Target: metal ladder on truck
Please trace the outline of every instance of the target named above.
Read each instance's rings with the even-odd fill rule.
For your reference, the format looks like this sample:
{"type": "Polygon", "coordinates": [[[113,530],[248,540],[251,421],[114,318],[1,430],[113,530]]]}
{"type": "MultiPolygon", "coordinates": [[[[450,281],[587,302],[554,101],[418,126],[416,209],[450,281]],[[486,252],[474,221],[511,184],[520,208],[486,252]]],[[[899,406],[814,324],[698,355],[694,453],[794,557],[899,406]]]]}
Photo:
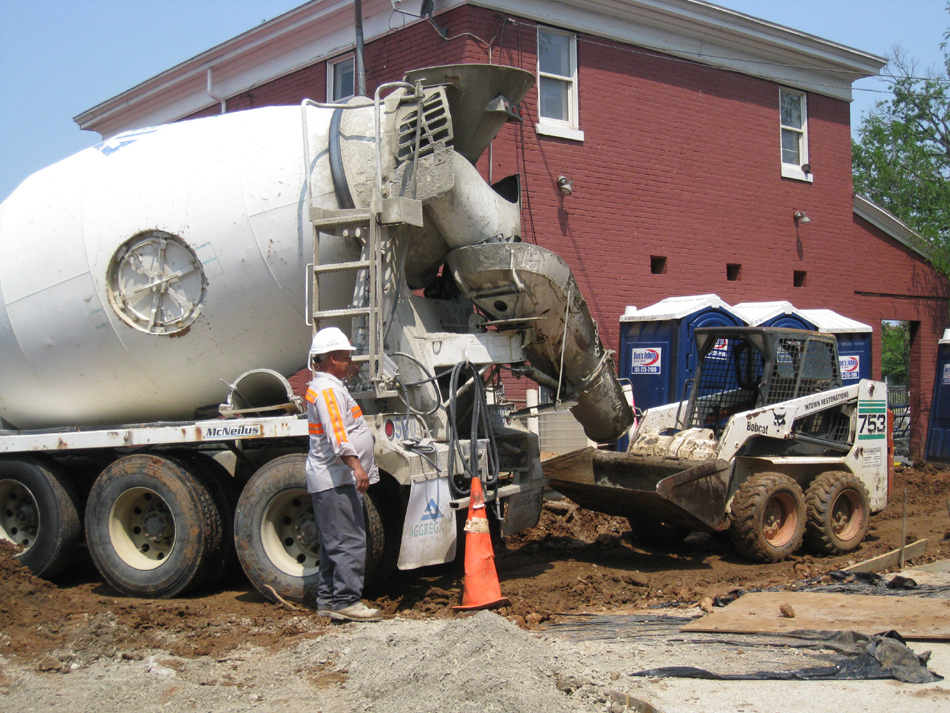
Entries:
{"type": "MultiPolygon", "coordinates": [[[[307,209],[312,232],[313,257],[306,269],[306,304],[307,324],[316,332],[325,320],[337,318],[365,318],[366,344],[359,344],[355,332],[351,337],[357,350],[352,359],[366,370],[376,392],[380,391],[380,327],[379,302],[382,255],[380,226],[372,211],[348,207],[326,209],[314,205],[312,196],[310,144],[307,113],[308,106],[335,110],[331,126],[330,147],[331,163],[339,160],[339,123],[344,107],[320,103],[305,98],[301,104],[305,177],[307,188],[307,209]],[[340,309],[328,309],[321,307],[320,277],[330,274],[351,272],[356,274],[358,285],[361,271],[368,271],[364,304],[340,309]],[[358,242],[360,259],[321,265],[321,235],[331,235],[358,242]]],[[[339,203],[353,205],[341,174],[346,196],[339,203]]]]}
{"type": "MultiPolygon", "coordinates": [[[[352,207],[352,202],[343,176],[339,144],[339,122],[346,105],[326,104],[306,99],[301,103],[308,215],[312,228],[313,260],[307,267],[306,281],[308,326],[318,331],[322,321],[337,318],[365,318],[366,344],[357,343],[355,334],[351,335],[357,347],[353,360],[366,368],[371,391],[354,391],[354,397],[388,398],[397,395],[395,391],[386,388],[383,372],[383,317],[382,313],[383,277],[383,258],[389,238],[384,233],[384,221],[387,225],[400,222],[399,218],[386,218],[388,212],[401,217],[402,210],[388,211],[401,199],[383,201],[380,174],[381,121],[379,95],[380,90],[394,86],[413,87],[404,83],[392,83],[378,87],[375,106],[377,173],[370,211],[352,207]],[[307,111],[308,106],[334,110],[334,116],[331,122],[329,149],[332,174],[335,162],[340,165],[338,199],[344,207],[329,209],[314,206],[311,183],[311,163],[307,111]],[[352,272],[357,273],[368,270],[365,305],[352,305],[343,309],[325,309],[321,307],[320,277],[331,273],[352,272]],[[323,233],[359,242],[359,260],[321,265],[320,244],[323,233]]],[[[418,214],[418,224],[422,225],[421,204],[413,207],[418,214]]],[[[339,178],[334,175],[335,188],[339,178]]]]}

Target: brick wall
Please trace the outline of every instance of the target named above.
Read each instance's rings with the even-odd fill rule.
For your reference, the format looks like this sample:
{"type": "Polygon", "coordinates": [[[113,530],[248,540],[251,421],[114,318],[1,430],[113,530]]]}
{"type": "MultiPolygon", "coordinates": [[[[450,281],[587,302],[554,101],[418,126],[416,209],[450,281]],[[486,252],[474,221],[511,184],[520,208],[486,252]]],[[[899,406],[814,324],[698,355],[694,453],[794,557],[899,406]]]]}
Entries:
{"type": "MultiPolygon", "coordinates": [[[[568,259],[585,289],[606,340],[615,347],[618,339],[618,318],[627,304],[646,306],[671,295],[716,292],[727,301],[788,299],[803,307],[824,305],[829,281],[841,265],[835,237],[849,233],[852,225],[848,104],[821,97],[809,96],[811,153],[816,182],[812,185],[780,177],[777,84],[645,52],[633,52],[601,40],[587,42],[582,36],[578,43],[581,130],[585,132],[584,143],[539,136],[534,130],[536,100],[534,92],[526,101],[529,115],[524,134],[527,191],[531,194],[530,237],[568,259]],[[563,198],[554,184],[561,173],[574,181],[574,194],[563,198]],[[651,275],[651,256],[667,258],[665,274],[651,275]],[[797,231],[793,211],[807,210],[813,221],[797,231]],[[727,281],[726,263],[741,265],[739,282],[727,281]],[[806,271],[805,287],[793,288],[793,272],[806,271]],[[610,292],[592,288],[609,280],[610,292]]],[[[535,59],[526,52],[525,67],[532,67],[535,59]]]]}

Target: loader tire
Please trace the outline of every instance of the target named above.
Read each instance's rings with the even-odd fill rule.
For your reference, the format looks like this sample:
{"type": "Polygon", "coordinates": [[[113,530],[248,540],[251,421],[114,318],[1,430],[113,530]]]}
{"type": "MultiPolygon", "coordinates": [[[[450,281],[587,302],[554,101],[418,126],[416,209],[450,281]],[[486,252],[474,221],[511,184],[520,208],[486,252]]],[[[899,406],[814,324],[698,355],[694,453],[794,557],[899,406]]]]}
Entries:
{"type": "Polygon", "coordinates": [[[805,509],[804,496],[800,487],[792,478],[783,474],[766,472],[753,475],[741,484],[733,499],[730,532],[733,543],[738,552],[749,559],[759,562],[776,562],[787,558],[801,546],[805,525],[805,509]]]}
{"type": "Polygon", "coordinates": [[[807,524],[805,534],[805,541],[808,546],[819,552],[832,555],[846,553],[856,549],[867,533],[870,516],[870,502],[866,487],[854,474],[843,471],[831,471],[820,474],[810,485],[805,495],[807,524]]]}
{"type": "MultiPolygon", "coordinates": [[[[314,606],[319,572],[320,545],[311,498],[306,489],[305,454],[290,454],[268,462],[253,475],[242,493],[237,505],[234,524],[236,549],[242,567],[249,580],[262,595],[277,602],[278,598],[314,606]]],[[[388,576],[383,565],[387,533],[374,486],[363,497],[367,540],[364,591],[372,591],[379,586],[381,577],[388,576]]]]}
{"type": "Polygon", "coordinates": [[[17,457],[0,460],[0,538],[12,542],[19,551],[16,558],[36,576],[48,579],[56,576],[71,560],[81,536],[81,522],[77,495],[73,486],[53,461],[43,457],[17,457]]]}
{"type": "Polygon", "coordinates": [[[142,454],[123,457],[106,468],[94,483],[86,506],[86,530],[89,549],[96,566],[105,581],[119,592],[130,596],[163,598],[174,597],[203,582],[205,573],[215,566],[214,558],[220,554],[224,529],[221,512],[207,483],[182,461],[172,457],[142,454]]]}

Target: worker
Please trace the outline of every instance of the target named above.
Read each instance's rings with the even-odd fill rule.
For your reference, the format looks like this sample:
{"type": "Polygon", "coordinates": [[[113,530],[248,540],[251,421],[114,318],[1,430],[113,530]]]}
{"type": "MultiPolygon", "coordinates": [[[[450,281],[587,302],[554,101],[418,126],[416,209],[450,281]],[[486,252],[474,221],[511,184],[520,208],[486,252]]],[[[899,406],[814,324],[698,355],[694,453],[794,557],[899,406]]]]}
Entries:
{"type": "Polygon", "coordinates": [[[306,465],[307,488],[311,495],[320,541],[319,573],[316,599],[318,614],[338,620],[375,621],[381,618],[380,610],[368,607],[361,601],[363,587],[366,550],[366,534],[362,499],[371,484],[378,482],[379,477],[374,455],[374,439],[359,408],[349,392],[343,380],[359,372],[352,359],[353,347],[341,329],[330,327],[319,330],[313,338],[309,354],[315,375],[306,392],[310,447],[306,465]]]}

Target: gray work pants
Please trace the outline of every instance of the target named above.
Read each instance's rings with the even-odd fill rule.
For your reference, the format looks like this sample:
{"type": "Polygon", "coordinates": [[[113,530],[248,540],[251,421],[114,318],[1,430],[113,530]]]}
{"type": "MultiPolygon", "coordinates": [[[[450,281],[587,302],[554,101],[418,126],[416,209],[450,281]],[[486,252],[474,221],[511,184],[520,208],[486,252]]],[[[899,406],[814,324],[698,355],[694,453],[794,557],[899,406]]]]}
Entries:
{"type": "Polygon", "coordinates": [[[362,498],[352,483],[331,489],[311,494],[320,541],[319,575],[316,600],[318,609],[331,610],[344,608],[360,601],[363,587],[366,550],[366,537],[362,498]]]}

